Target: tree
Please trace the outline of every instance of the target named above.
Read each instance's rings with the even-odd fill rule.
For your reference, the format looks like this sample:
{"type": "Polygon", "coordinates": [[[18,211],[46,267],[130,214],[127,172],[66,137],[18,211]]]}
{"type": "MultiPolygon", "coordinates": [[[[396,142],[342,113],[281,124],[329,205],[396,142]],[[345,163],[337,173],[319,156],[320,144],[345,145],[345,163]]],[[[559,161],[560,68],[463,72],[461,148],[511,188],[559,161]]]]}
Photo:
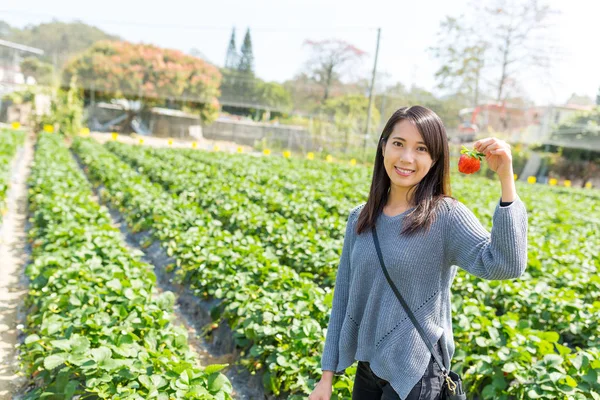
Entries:
{"type": "Polygon", "coordinates": [[[599,105],[600,107],[600,89],[599,87],[596,97],[596,105],[599,105]]]}
{"type": "Polygon", "coordinates": [[[0,20],[0,38],[4,39],[8,39],[11,34],[15,31],[15,28],[11,27],[7,22],[0,20]]]}
{"type": "Polygon", "coordinates": [[[543,34],[547,27],[546,22],[552,12],[548,6],[542,4],[537,0],[496,0],[489,6],[482,8],[477,4],[470,6],[475,10],[468,15],[456,18],[448,17],[441,23],[439,33],[441,44],[430,49],[443,66],[436,73],[440,87],[471,95],[474,102],[478,102],[482,91],[495,92],[494,98],[499,102],[518,95],[519,81],[525,72],[540,68],[540,72],[549,70],[551,54],[555,51],[536,34],[543,34]],[[482,83],[488,84],[482,89],[482,83]]]}
{"type": "Polygon", "coordinates": [[[52,82],[54,71],[52,64],[46,63],[41,61],[35,57],[27,57],[22,60],[20,66],[21,72],[26,76],[30,76],[34,77],[37,83],[41,85],[50,85],[52,82]]]}
{"type": "Polygon", "coordinates": [[[228,47],[224,67],[227,69],[237,69],[239,62],[239,56],[237,52],[235,41],[235,28],[233,28],[228,47]]]}
{"type": "Polygon", "coordinates": [[[237,70],[242,73],[250,76],[254,76],[254,58],[253,54],[252,43],[250,33],[250,28],[248,28],[245,35],[243,43],[241,49],[241,53],[237,70]]]}
{"type": "Polygon", "coordinates": [[[468,101],[462,94],[457,94],[444,97],[437,97],[432,93],[424,89],[414,86],[409,89],[399,82],[382,91],[375,98],[375,106],[380,112],[382,116],[382,123],[400,107],[404,106],[421,105],[431,109],[442,119],[446,128],[453,128],[457,127],[459,121],[458,116],[459,110],[468,105],[468,101]]]}
{"type": "Polygon", "coordinates": [[[534,33],[545,28],[544,21],[549,15],[551,11],[548,5],[540,5],[537,0],[527,0],[517,4],[503,0],[496,0],[496,6],[487,9],[487,18],[492,22],[490,34],[497,39],[492,42],[497,50],[494,61],[499,62],[501,71],[498,79],[496,100],[501,101],[507,97],[506,85],[511,80],[515,80],[522,68],[533,67],[549,68],[549,53],[547,48],[534,46],[534,33]]]}
{"type": "Polygon", "coordinates": [[[590,96],[584,95],[579,95],[576,93],[572,93],[572,94],[566,102],[566,104],[585,106],[592,106],[594,105],[594,101],[590,96]]]}
{"type": "Polygon", "coordinates": [[[331,86],[337,81],[339,81],[345,69],[353,65],[362,58],[365,52],[350,44],[342,40],[331,39],[320,41],[305,40],[305,45],[309,45],[311,52],[310,57],[306,64],[307,74],[311,79],[323,88],[323,93],[322,102],[324,102],[329,98],[331,86]]]}
{"type": "Polygon", "coordinates": [[[264,82],[261,80],[257,80],[256,89],[256,98],[257,102],[271,108],[277,109],[282,112],[290,112],[292,105],[292,101],[290,93],[280,84],[275,82],[264,82]]]}
{"type": "Polygon", "coordinates": [[[53,64],[56,70],[60,69],[67,60],[74,55],[87,49],[96,42],[102,40],[121,40],[118,36],[108,34],[98,28],[79,22],[65,23],[54,20],[52,22],[35,25],[29,25],[22,29],[13,28],[9,30],[5,26],[4,31],[10,32],[2,37],[7,40],[26,45],[35,47],[44,50],[44,55],[40,56],[41,60],[53,64]]]}
{"type": "Polygon", "coordinates": [[[97,99],[126,99],[127,118],[122,125],[124,130],[128,131],[132,120],[141,109],[157,105],[165,105],[168,99],[176,99],[180,101],[181,107],[198,112],[203,122],[211,122],[217,117],[219,105],[217,98],[219,94],[219,87],[221,76],[217,68],[202,60],[172,49],[163,49],[156,46],[144,44],[133,44],[126,42],[103,41],[94,44],[91,48],[70,60],[63,72],[63,82],[69,82],[72,76],[76,76],[80,85],[84,88],[87,96],[93,91],[97,99]]]}
{"type": "Polygon", "coordinates": [[[473,107],[479,103],[481,72],[484,65],[484,56],[490,45],[468,27],[464,27],[460,22],[464,17],[457,18],[447,17],[442,21],[438,35],[437,46],[430,48],[430,50],[442,65],[435,74],[440,89],[447,89],[454,93],[459,93],[472,98],[473,107]]]}
{"type": "MultiPolygon", "coordinates": [[[[347,151],[351,144],[351,137],[362,137],[367,116],[368,98],[360,94],[350,94],[333,98],[327,99],[321,108],[320,111],[327,115],[332,122],[333,131],[328,132],[329,136],[339,136],[343,137],[343,150],[347,151]]],[[[380,116],[377,109],[373,109],[371,118],[374,126],[378,125],[380,116]]]]}

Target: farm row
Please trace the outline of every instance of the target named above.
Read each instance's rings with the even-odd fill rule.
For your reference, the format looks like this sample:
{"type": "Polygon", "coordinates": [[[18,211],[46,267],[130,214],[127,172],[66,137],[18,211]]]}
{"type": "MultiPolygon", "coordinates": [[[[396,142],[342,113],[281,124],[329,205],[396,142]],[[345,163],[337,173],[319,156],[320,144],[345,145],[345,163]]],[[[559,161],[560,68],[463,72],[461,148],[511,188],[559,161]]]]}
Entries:
{"type": "MultiPolygon", "coordinates": [[[[30,285],[26,301],[27,312],[26,337],[19,350],[31,384],[26,397],[83,395],[120,399],[163,398],[230,398],[231,386],[218,365],[201,367],[187,343],[187,331],[173,326],[173,294],[157,295],[153,270],[125,247],[105,208],[94,202],[88,178],[123,216],[133,232],[148,231],[175,261],[170,267],[174,281],[202,299],[219,299],[212,312],[213,324],[228,324],[242,353],[240,364],[263,377],[264,388],[282,398],[304,399],[320,377],[320,362],[348,210],[366,200],[371,170],[316,161],[176,149],[156,149],[110,142],[103,146],[90,139],[76,138],[71,148],[84,166],[85,177],[58,134],[39,134],[29,192],[32,258],[26,272],[30,285]]],[[[594,190],[518,184],[518,193],[529,209],[528,269],[520,279],[509,281],[484,281],[460,270],[453,284],[454,335],[457,348],[452,367],[464,375],[469,392],[485,399],[514,398],[600,399],[600,289],[598,245],[600,241],[599,194],[594,190]]],[[[472,209],[488,231],[500,193],[497,181],[456,175],[452,177],[453,195],[472,209]]],[[[8,130],[0,133],[0,178],[8,175],[9,165],[25,135],[8,130]]],[[[335,376],[335,398],[350,398],[354,368],[348,368],[346,375],[335,376]]]]}
{"type": "MultiPolygon", "coordinates": [[[[243,362],[250,370],[264,373],[265,388],[275,393],[307,394],[319,375],[318,366],[332,298],[332,288],[348,209],[364,200],[370,174],[366,169],[309,163],[305,161],[222,154],[189,150],[155,149],[112,143],[102,146],[89,140],[77,139],[74,148],[86,166],[91,180],[105,187],[107,196],[125,215],[133,230],[151,230],[177,261],[174,266],[176,279],[196,292],[199,297],[216,297],[223,300],[215,316],[227,322],[235,332],[237,344],[246,349],[243,362]]],[[[468,388],[486,398],[518,397],[593,398],[600,392],[598,380],[600,365],[598,326],[600,289],[598,252],[599,222],[589,216],[598,215],[598,192],[571,189],[566,197],[559,188],[519,185],[519,194],[530,208],[529,265],[522,279],[511,281],[486,281],[460,272],[453,285],[454,333],[457,346],[453,367],[465,373],[468,388]],[[468,342],[468,352],[460,350],[468,342]]],[[[495,205],[500,197],[498,182],[453,176],[454,195],[468,205],[489,230],[495,205]]],[[[349,397],[353,370],[348,368],[348,375],[337,378],[336,389],[341,397],[349,397]]]]}
{"type": "Polygon", "coordinates": [[[230,399],[231,383],[219,372],[224,365],[199,366],[197,357],[188,346],[186,330],[173,325],[174,294],[167,292],[158,295],[155,285],[156,278],[151,267],[142,262],[125,247],[120,232],[112,226],[107,210],[93,200],[90,185],[58,135],[40,134],[30,181],[29,197],[32,226],[29,233],[32,245],[32,261],[26,269],[29,287],[25,305],[28,312],[25,331],[26,337],[19,350],[26,374],[32,380],[25,399],[86,397],[118,399],[230,399]]]}
{"type": "Polygon", "coordinates": [[[5,205],[5,201],[10,181],[12,162],[19,147],[24,141],[25,137],[24,132],[10,129],[1,129],[0,132],[0,210],[0,224],[2,221],[2,217],[6,211],[5,205]]]}

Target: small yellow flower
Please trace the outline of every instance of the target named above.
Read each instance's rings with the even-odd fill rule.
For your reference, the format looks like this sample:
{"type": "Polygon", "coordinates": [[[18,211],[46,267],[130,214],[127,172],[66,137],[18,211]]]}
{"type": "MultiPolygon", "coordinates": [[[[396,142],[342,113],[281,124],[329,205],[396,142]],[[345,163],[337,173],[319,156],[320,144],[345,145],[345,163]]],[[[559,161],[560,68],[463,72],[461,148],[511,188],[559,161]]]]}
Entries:
{"type": "Polygon", "coordinates": [[[326,161],[328,162],[332,162],[333,161],[333,157],[331,155],[327,155],[326,157],[326,161]]]}
{"type": "Polygon", "coordinates": [[[314,158],[314,154],[313,152],[309,152],[308,154],[307,152],[306,158],[310,160],[313,160],[314,158]]]}
{"type": "Polygon", "coordinates": [[[112,139],[116,141],[118,138],[118,133],[114,132],[111,133],[112,139]]]}
{"type": "Polygon", "coordinates": [[[53,133],[54,132],[54,128],[53,126],[49,124],[45,124],[43,128],[44,131],[49,133],[53,133]]]}
{"type": "Polygon", "coordinates": [[[571,187],[571,181],[569,180],[565,180],[564,182],[564,186],[567,187],[571,187]]]}
{"type": "Polygon", "coordinates": [[[529,176],[527,180],[529,184],[535,184],[536,182],[536,177],[534,176],[529,176]]]}
{"type": "Polygon", "coordinates": [[[13,122],[11,125],[12,128],[15,129],[19,129],[21,125],[19,122],[13,122]]]}
{"type": "Polygon", "coordinates": [[[80,130],[81,135],[86,136],[90,134],[90,129],[86,127],[81,128],[81,132],[80,130]]]}
{"type": "Polygon", "coordinates": [[[356,159],[351,159],[350,162],[351,165],[354,166],[355,166],[357,162],[356,159]]]}
{"type": "Polygon", "coordinates": [[[237,148],[237,153],[243,153],[243,147],[239,146],[237,148]]]}
{"type": "Polygon", "coordinates": [[[557,185],[558,181],[556,178],[552,178],[550,179],[549,180],[549,185],[553,186],[557,185]]]}
{"type": "Polygon", "coordinates": [[[291,156],[291,152],[287,150],[283,152],[283,156],[286,158],[290,158],[291,156]]]}
{"type": "Polygon", "coordinates": [[[268,155],[272,154],[271,153],[270,149],[264,149],[263,152],[263,154],[268,156],[268,155]]]}
{"type": "Polygon", "coordinates": [[[139,140],[139,144],[142,145],[144,144],[144,139],[140,138],[139,140]]]}
{"type": "Polygon", "coordinates": [[[219,151],[219,149],[220,149],[218,145],[214,145],[213,148],[214,151],[219,151]]]}
{"type": "Polygon", "coordinates": [[[592,182],[588,182],[590,181],[586,182],[585,187],[585,188],[590,189],[592,188],[592,182]]]}
{"type": "Polygon", "coordinates": [[[192,148],[195,148],[193,149],[197,148],[197,142],[192,142],[192,148]]]}
{"type": "Polygon", "coordinates": [[[518,179],[518,175],[516,174],[514,174],[514,180],[516,181],[518,179]]]}

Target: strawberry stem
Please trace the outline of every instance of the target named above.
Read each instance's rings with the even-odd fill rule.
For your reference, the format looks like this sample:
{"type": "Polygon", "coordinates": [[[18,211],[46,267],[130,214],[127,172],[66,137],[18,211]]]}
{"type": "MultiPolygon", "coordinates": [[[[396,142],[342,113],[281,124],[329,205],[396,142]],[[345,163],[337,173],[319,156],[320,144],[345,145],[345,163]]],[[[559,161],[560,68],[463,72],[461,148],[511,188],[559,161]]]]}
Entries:
{"type": "Polygon", "coordinates": [[[485,154],[477,151],[473,149],[469,149],[463,145],[460,153],[463,154],[468,155],[468,156],[473,158],[477,158],[480,160],[483,158],[481,157],[485,157],[485,154]]]}

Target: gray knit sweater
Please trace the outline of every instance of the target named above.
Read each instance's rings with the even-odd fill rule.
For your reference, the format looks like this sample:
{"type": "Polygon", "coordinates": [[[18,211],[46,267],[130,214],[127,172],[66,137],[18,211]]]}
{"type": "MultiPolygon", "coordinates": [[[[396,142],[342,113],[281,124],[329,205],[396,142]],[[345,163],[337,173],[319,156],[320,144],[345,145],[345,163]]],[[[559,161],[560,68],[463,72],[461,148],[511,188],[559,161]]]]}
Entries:
{"type": "MultiPolygon", "coordinates": [[[[455,349],[453,338],[451,307],[451,284],[457,272],[457,266],[476,276],[489,280],[499,280],[519,278],[527,266],[527,212],[524,204],[518,196],[513,203],[505,207],[498,202],[493,216],[491,234],[481,224],[472,212],[462,203],[447,197],[440,204],[437,215],[429,231],[412,237],[400,236],[401,222],[414,208],[392,217],[380,214],[376,223],[385,264],[393,281],[433,343],[441,339],[444,365],[449,369],[455,349]]],[[[389,286],[379,264],[371,231],[356,235],[357,219],[364,204],[351,211],[348,220],[342,253],[337,274],[332,308],[320,368],[341,374],[357,360],[370,362],[370,367],[377,376],[388,381],[403,400],[426,370],[431,354],[389,286]]],[[[466,349],[470,343],[461,343],[466,349]]]]}

